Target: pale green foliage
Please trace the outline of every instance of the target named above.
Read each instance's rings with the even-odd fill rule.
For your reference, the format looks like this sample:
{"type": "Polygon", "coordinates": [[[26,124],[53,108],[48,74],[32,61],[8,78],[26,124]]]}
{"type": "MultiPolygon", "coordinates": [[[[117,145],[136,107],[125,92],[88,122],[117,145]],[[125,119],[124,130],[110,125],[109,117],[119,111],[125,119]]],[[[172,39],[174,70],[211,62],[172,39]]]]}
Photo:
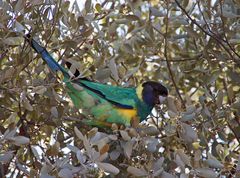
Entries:
{"type": "Polygon", "coordinates": [[[210,1],[198,1],[182,0],[163,1],[151,0],[147,1],[135,0],[123,1],[117,0],[101,1],[95,4],[88,0],[84,8],[80,9],[75,2],[71,8],[68,1],[15,0],[0,1],[0,149],[0,177],[26,176],[31,177],[37,176],[48,177],[103,177],[107,175],[123,177],[165,177],[163,178],[198,176],[209,178],[221,175],[240,177],[239,154],[240,128],[240,57],[240,27],[240,3],[236,0],[210,1]],[[151,80],[162,81],[170,91],[170,95],[165,105],[149,118],[149,122],[141,125],[137,131],[131,128],[119,130],[114,125],[112,130],[100,130],[83,125],[80,121],[84,118],[91,117],[73,107],[61,82],[60,75],[56,78],[43,62],[24,40],[23,35],[29,32],[49,50],[59,62],[69,60],[74,63],[84,76],[105,83],[109,82],[113,85],[135,86],[142,81],[151,80]]]}

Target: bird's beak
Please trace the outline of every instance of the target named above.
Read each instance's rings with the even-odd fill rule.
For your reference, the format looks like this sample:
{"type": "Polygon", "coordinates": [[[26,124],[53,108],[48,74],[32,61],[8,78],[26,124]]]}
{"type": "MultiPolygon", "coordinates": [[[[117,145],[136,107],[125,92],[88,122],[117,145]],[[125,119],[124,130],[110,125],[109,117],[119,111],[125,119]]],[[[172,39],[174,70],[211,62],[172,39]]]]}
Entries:
{"type": "Polygon", "coordinates": [[[165,101],[166,97],[167,96],[159,96],[159,101],[161,105],[164,101],[165,101]]]}

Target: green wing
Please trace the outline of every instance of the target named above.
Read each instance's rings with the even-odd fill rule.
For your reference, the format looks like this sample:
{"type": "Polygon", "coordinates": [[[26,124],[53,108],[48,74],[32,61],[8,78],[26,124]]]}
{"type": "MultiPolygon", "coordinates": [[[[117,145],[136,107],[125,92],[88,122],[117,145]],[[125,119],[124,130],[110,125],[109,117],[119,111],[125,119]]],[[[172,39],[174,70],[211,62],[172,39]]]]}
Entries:
{"type": "Polygon", "coordinates": [[[68,89],[68,93],[73,102],[75,106],[82,109],[85,114],[90,114],[95,119],[85,120],[86,124],[100,127],[103,126],[111,126],[111,123],[123,124],[130,127],[132,117],[135,117],[134,111],[138,112],[137,111],[139,101],[136,94],[135,88],[126,88],[108,85],[103,84],[90,81],[83,79],[79,79],[68,82],[70,81],[65,81],[68,89]]]}
{"type": "Polygon", "coordinates": [[[136,104],[136,100],[138,99],[136,93],[135,88],[126,88],[115,86],[98,83],[86,80],[83,80],[79,79],[75,82],[87,89],[116,106],[125,109],[131,109],[135,108],[136,104]]]}

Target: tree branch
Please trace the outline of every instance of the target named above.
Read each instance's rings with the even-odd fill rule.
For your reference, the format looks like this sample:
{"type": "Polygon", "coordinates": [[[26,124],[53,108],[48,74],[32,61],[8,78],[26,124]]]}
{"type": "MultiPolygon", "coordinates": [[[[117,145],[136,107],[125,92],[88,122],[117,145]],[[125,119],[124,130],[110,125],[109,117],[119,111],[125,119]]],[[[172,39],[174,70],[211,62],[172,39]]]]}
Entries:
{"type": "Polygon", "coordinates": [[[171,69],[171,65],[169,60],[168,57],[168,50],[167,52],[168,46],[168,37],[167,39],[168,31],[168,23],[169,7],[169,3],[167,0],[167,7],[166,22],[166,26],[165,31],[166,29],[164,36],[164,56],[166,60],[167,64],[167,67],[172,81],[178,96],[181,101],[183,107],[185,107],[185,103],[179,91],[179,89],[175,81],[173,73],[171,69]]]}
{"type": "Polygon", "coordinates": [[[223,40],[218,38],[218,37],[211,33],[211,31],[209,32],[207,31],[191,17],[181,5],[178,1],[179,0],[175,0],[175,1],[178,6],[182,11],[188,18],[190,21],[198,27],[199,27],[200,30],[204,32],[204,33],[212,38],[217,41],[222,48],[224,48],[224,50],[228,53],[232,60],[233,61],[238,64],[240,64],[240,60],[235,59],[231,52],[229,50],[222,42],[223,40]]]}

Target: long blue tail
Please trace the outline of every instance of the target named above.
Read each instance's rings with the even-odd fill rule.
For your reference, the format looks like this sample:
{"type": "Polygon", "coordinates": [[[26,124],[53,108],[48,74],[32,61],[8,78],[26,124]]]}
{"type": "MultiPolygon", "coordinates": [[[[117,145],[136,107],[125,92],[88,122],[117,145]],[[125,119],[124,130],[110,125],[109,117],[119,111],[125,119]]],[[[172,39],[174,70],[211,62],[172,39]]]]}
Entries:
{"type": "Polygon", "coordinates": [[[34,50],[39,54],[40,54],[42,58],[47,64],[52,71],[56,71],[60,70],[63,73],[64,77],[68,77],[69,79],[69,75],[65,68],[58,64],[48,52],[48,51],[39,44],[32,38],[31,38],[30,34],[27,34],[25,38],[29,43],[34,50]]]}

